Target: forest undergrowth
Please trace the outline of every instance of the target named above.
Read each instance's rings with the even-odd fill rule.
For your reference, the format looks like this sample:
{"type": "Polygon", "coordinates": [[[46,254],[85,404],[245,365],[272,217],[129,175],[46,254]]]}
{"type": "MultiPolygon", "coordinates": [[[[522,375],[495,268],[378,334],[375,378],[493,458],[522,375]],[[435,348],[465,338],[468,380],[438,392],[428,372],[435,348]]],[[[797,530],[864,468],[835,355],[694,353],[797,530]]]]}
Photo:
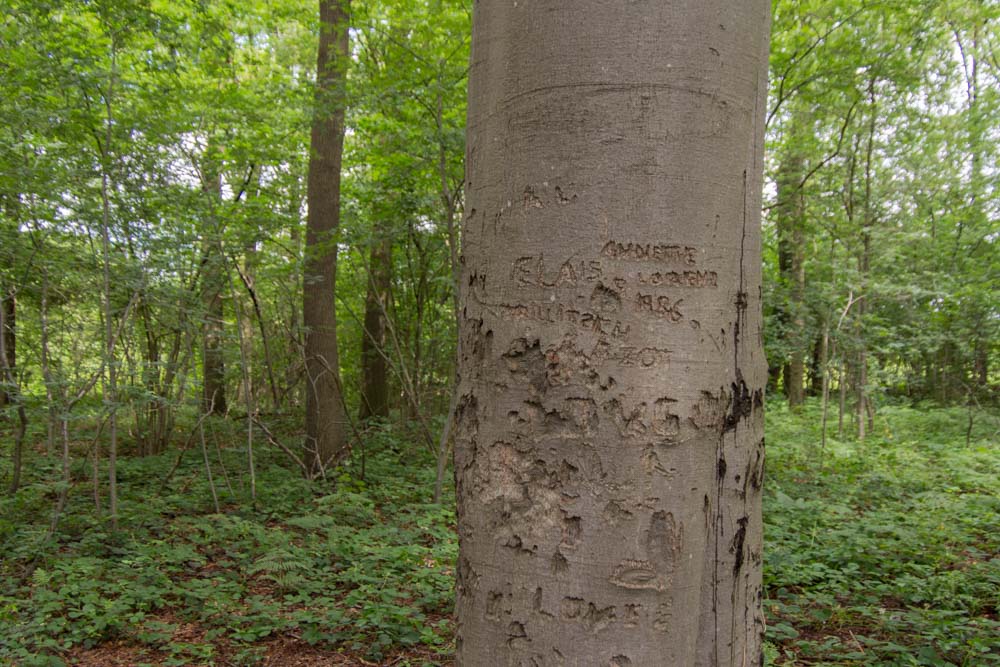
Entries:
{"type": "MultiPolygon", "coordinates": [[[[451,665],[453,582],[457,545],[450,487],[443,506],[431,504],[435,464],[407,432],[391,425],[368,433],[363,450],[356,448],[350,464],[326,481],[306,482],[277,452],[257,451],[256,500],[251,499],[243,428],[237,421],[207,421],[208,445],[146,458],[124,456],[119,462],[120,530],[113,534],[94,513],[90,464],[82,457],[91,442],[82,428],[67,507],[51,532],[52,507],[60,491],[57,459],[31,466],[21,491],[0,501],[0,664],[22,667],[46,665],[451,665]]],[[[881,407],[868,440],[837,439],[835,420],[822,447],[817,404],[792,414],[783,403],[772,403],[767,414],[767,481],[765,485],[765,609],[768,620],[767,660],[773,665],[911,665],[975,667],[1000,663],[1000,413],[965,409],[881,407]]],[[[302,438],[289,427],[281,432],[292,446],[302,438]]]]}

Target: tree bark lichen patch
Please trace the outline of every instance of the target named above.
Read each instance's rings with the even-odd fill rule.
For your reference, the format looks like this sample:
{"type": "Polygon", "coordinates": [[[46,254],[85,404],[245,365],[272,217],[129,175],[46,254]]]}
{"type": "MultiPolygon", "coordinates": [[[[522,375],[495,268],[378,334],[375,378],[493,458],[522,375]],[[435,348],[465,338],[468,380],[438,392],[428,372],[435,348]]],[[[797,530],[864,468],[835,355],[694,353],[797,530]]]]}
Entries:
{"type": "Polygon", "coordinates": [[[763,473],[763,389],[767,377],[761,339],[760,184],[768,21],[767,2],[628,3],[587,0],[569,8],[553,2],[475,4],[467,154],[467,214],[463,222],[461,348],[456,470],[459,509],[458,660],[461,665],[759,665],[762,639],[760,490],[763,473]]]}

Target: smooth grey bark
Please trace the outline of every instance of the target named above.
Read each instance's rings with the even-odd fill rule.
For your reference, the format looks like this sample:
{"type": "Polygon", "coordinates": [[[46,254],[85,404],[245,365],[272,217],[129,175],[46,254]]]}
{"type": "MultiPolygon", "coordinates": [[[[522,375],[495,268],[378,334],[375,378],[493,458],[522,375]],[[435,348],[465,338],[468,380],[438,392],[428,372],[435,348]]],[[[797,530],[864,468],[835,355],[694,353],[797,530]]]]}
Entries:
{"type": "Polygon", "coordinates": [[[514,665],[758,665],[762,660],[760,492],[763,472],[763,393],[767,370],[762,349],[760,203],[769,13],[766,0],[661,2],[553,1],[475,3],[468,120],[466,214],[463,220],[460,385],[455,437],[458,508],[457,661],[463,666],[514,665]]]}
{"type": "Polygon", "coordinates": [[[319,0],[320,31],[317,61],[316,106],[312,123],[307,190],[308,213],[303,276],[303,314],[306,379],[305,455],[310,474],[321,475],[327,466],[334,464],[347,454],[346,417],[340,385],[336,327],[336,296],[337,236],[340,216],[340,175],[344,134],[344,69],[347,61],[349,0],[319,0]]]}

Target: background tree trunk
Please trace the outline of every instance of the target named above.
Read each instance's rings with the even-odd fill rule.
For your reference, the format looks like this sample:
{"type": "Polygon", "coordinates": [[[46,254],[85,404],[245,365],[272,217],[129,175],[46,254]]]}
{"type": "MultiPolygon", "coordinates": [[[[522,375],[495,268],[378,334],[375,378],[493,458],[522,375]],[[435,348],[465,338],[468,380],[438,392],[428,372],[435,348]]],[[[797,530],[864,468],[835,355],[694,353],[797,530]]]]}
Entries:
{"type": "Polygon", "coordinates": [[[761,342],[760,195],[769,2],[612,3],[582,0],[569,6],[482,2],[475,5],[470,84],[462,287],[460,388],[455,437],[459,532],[457,664],[674,665],[696,666],[761,664],[762,649],[760,492],[763,461],[763,390],[767,377],[761,342]]]}
{"type": "MultiPolygon", "coordinates": [[[[982,117],[980,70],[982,57],[980,27],[977,22],[972,29],[969,43],[964,45],[957,32],[956,37],[965,64],[968,123],[967,128],[970,159],[970,224],[977,227],[988,227],[986,210],[984,203],[988,201],[984,165],[984,153],[987,143],[984,139],[985,126],[982,117]]],[[[972,376],[971,382],[981,394],[989,389],[990,328],[987,323],[990,317],[974,306],[976,320],[981,322],[973,346],[972,376]]]]}
{"type": "MultiPolygon", "coordinates": [[[[203,397],[204,411],[221,416],[227,412],[227,404],[225,380],[224,339],[224,310],[223,293],[225,282],[225,269],[219,241],[220,231],[216,220],[209,228],[209,236],[204,245],[205,260],[202,291],[204,319],[202,365],[203,375],[203,397]]],[[[203,172],[203,189],[207,196],[210,217],[215,218],[222,194],[222,179],[217,165],[213,165],[214,155],[208,154],[203,172]]]]}
{"type": "Polygon", "coordinates": [[[863,441],[866,437],[867,416],[869,411],[867,390],[868,378],[868,356],[865,319],[868,308],[868,295],[871,264],[871,240],[872,228],[875,222],[875,204],[873,200],[874,168],[873,160],[877,112],[876,79],[873,75],[869,80],[867,90],[870,107],[870,113],[865,156],[864,187],[864,215],[862,223],[860,255],[858,259],[858,271],[861,291],[855,313],[856,318],[858,349],[857,366],[856,400],[857,432],[858,439],[863,441]]]}
{"type": "Polygon", "coordinates": [[[15,290],[7,291],[5,286],[0,281],[0,343],[0,383],[7,385],[7,392],[0,392],[4,401],[0,407],[5,407],[8,402],[15,405],[18,418],[18,422],[13,434],[12,463],[11,479],[8,488],[10,494],[16,493],[20,487],[23,462],[24,439],[27,427],[27,418],[17,379],[14,373],[14,362],[9,355],[12,354],[13,347],[10,343],[14,333],[14,322],[7,317],[14,312],[14,308],[8,306],[15,301],[15,290]]]}
{"type": "Polygon", "coordinates": [[[246,364],[243,370],[247,375],[246,387],[240,391],[247,391],[251,395],[239,397],[244,401],[251,400],[256,404],[259,400],[257,383],[254,374],[254,322],[257,312],[255,298],[256,274],[258,255],[256,240],[251,240],[246,243],[243,250],[243,268],[236,267],[240,285],[248,294],[250,303],[246,304],[242,299],[234,298],[234,307],[241,309],[240,326],[241,358],[246,358],[246,364]]]}
{"type": "Polygon", "coordinates": [[[828,339],[824,343],[826,334],[821,331],[819,336],[814,341],[812,347],[809,374],[809,385],[808,392],[810,396],[821,396],[823,392],[824,377],[826,374],[825,365],[827,364],[823,360],[823,355],[824,345],[828,345],[828,339]]]}
{"type": "Polygon", "coordinates": [[[376,230],[376,237],[370,250],[369,268],[361,354],[362,394],[359,416],[362,421],[375,417],[387,419],[389,412],[387,370],[385,350],[385,316],[388,312],[392,273],[392,248],[386,225],[380,224],[376,230]]]}
{"type": "MultiPolygon", "coordinates": [[[[289,362],[285,366],[283,377],[282,400],[292,407],[301,405],[301,382],[304,359],[304,335],[300,322],[301,309],[297,298],[290,305],[287,316],[288,328],[288,337],[285,343],[289,362]]],[[[293,264],[289,282],[292,287],[292,292],[297,295],[303,284],[301,273],[299,268],[304,257],[301,229],[301,210],[302,200],[300,180],[295,179],[291,186],[289,195],[288,216],[291,221],[289,229],[289,240],[293,257],[297,260],[293,264]]]]}
{"type": "MultiPolygon", "coordinates": [[[[112,111],[112,101],[116,92],[117,62],[117,41],[111,38],[111,65],[107,87],[102,93],[104,100],[105,116],[103,144],[99,145],[101,177],[101,234],[103,281],[102,304],[104,323],[104,363],[107,375],[102,378],[102,394],[108,413],[108,481],[110,522],[112,530],[117,531],[118,523],[117,469],[118,439],[117,425],[118,393],[117,362],[115,349],[114,312],[112,301],[111,270],[111,171],[113,159],[112,147],[114,118],[112,111]]],[[[97,467],[96,462],[100,449],[95,442],[94,452],[95,462],[95,491],[97,487],[97,467]]],[[[128,316],[127,312],[122,314],[123,321],[128,316]]]]}
{"type": "MultiPolygon", "coordinates": [[[[0,297],[3,301],[3,313],[4,329],[3,333],[4,347],[3,351],[11,376],[17,378],[16,333],[16,294],[12,290],[4,294],[0,293],[0,297]]],[[[6,407],[11,401],[10,393],[0,389],[0,408],[6,407]]],[[[6,382],[6,378],[2,379],[6,382]]]]}
{"type": "Polygon", "coordinates": [[[782,302],[781,317],[787,328],[786,340],[791,352],[783,368],[783,377],[785,393],[790,407],[795,408],[802,405],[804,398],[805,347],[808,339],[805,333],[805,200],[802,181],[806,172],[804,149],[800,137],[808,120],[800,105],[793,110],[791,134],[793,138],[783,160],[777,183],[779,204],[776,217],[778,232],[779,270],[787,301],[782,302]]]}
{"type": "Polygon", "coordinates": [[[349,2],[345,0],[320,0],[320,37],[317,61],[317,79],[307,187],[308,210],[304,268],[303,323],[305,330],[306,399],[306,459],[311,472],[317,473],[346,455],[346,415],[341,394],[337,345],[336,292],[337,236],[340,213],[340,178],[344,133],[344,69],[347,63],[349,2]]]}

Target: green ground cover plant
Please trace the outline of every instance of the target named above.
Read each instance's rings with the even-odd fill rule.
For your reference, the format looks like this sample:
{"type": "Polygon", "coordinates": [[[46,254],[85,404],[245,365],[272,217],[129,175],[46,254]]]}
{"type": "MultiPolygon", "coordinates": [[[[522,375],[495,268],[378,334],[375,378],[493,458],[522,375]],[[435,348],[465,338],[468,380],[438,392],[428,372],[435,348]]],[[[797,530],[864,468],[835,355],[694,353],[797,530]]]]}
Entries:
{"type": "Polygon", "coordinates": [[[970,433],[967,409],[943,409],[886,407],[879,411],[875,431],[867,441],[829,439],[826,452],[819,452],[819,413],[814,404],[794,416],[782,405],[773,405],[768,415],[768,478],[765,488],[765,579],[770,659],[777,665],[878,665],[975,666],[1000,664],[1000,453],[997,448],[997,414],[976,413],[970,433]]]}
{"type": "Polygon", "coordinates": [[[308,482],[277,458],[260,461],[257,505],[251,504],[238,460],[244,453],[229,448],[215,465],[222,512],[216,513],[199,454],[188,452],[166,486],[162,481],[174,465],[177,453],[122,462],[122,472],[130,482],[122,503],[122,529],[114,537],[91,519],[92,509],[84,489],[74,489],[73,502],[55,534],[47,535],[48,513],[26,509],[52,506],[30,500],[53,492],[37,479],[16,497],[3,500],[0,549],[5,555],[0,569],[0,665],[70,665],[74,649],[118,640],[144,647],[155,665],[257,664],[263,655],[260,642],[280,634],[306,645],[334,647],[377,661],[388,651],[420,644],[447,655],[457,540],[453,533],[454,512],[448,507],[428,504],[435,473],[426,461],[414,462],[402,436],[386,428],[369,437],[364,479],[358,470],[342,469],[335,480],[308,482]],[[191,624],[198,629],[193,640],[180,631],[191,624]]]}
{"type": "MultiPolygon", "coordinates": [[[[451,664],[454,563],[457,551],[451,489],[442,505],[430,503],[435,464],[409,433],[386,426],[366,433],[364,456],[357,450],[350,465],[326,480],[306,481],[277,453],[260,452],[256,504],[250,501],[239,428],[221,420],[209,427],[224,445],[212,465],[221,512],[216,513],[201,454],[192,447],[179,458],[175,448],[160,456],[122,459],[122,529],[113,535],[94,514],[83,461],[74,470],[69,504],[54,534],[49,531],[58,471],[37,465],[18,494],[0,499],[0,665],[72,665],[89,648],[112,645],[126,647],[149,665],[266,665],[268,647],[278,640],[308,649],[318,649],[380,665],[392,655],[395,664],[451,664]]],[[[970,430],[968,409],[882,406],[867,442],[836,438],[833,423],[824,450],[820,449],[818,405],[792,413],[781,403],[771,404],[767,416],[768,467],[765,488],[765,581],[769,663],[786,667],[812,665],[910,665],[975,667],[1000,663],[1000,490],[999,413],[976,410],[970,430]]],[[[284,432],[290,443],[298,436],[290,426],[284,432]]]]}

